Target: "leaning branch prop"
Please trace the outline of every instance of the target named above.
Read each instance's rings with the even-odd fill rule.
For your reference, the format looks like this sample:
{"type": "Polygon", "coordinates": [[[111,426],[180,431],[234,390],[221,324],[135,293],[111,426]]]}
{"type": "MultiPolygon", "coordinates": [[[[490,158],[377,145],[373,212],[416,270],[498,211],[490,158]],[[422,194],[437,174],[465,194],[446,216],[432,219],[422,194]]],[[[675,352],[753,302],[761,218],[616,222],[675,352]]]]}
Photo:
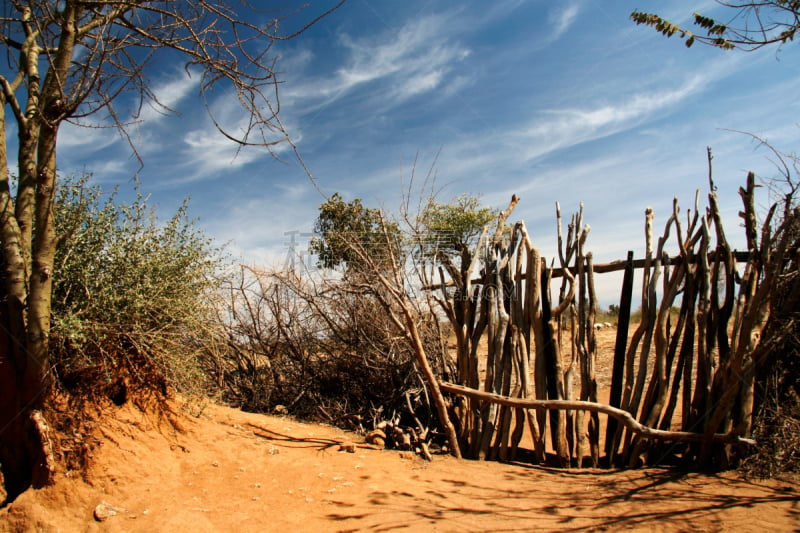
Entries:
{"type": "MultiPolygon", "coordinates": [[[[706,438],[705,434],[682,431],[669,431],[656,429],[643,425],[628,412],[608,405],[585,401],[555,400],[541,400],[514,398],[472,389],[446,382],[439,382],[439,388],[444,391],[506,406],[516,408],[538,410],[577,410],[605,414],[615,418],[627,428],[639,435],[664,441],[693,442],[703,442],[706,438]]],[[[715,442],[730,444],[743,444],[755,446],[757,441],[731,433],[725,434],[713,434],[711,439],[715,442]]]]}

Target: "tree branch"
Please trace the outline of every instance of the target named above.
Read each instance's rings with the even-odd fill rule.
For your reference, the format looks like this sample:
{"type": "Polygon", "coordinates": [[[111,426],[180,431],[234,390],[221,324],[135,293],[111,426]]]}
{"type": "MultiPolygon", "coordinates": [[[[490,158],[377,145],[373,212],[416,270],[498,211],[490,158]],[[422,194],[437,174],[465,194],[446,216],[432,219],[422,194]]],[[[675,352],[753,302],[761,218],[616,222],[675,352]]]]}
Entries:
{"type": "MultiPolygon", "coordinates": [[[[706,439],[706,435],[692,432],[659,430],[644,425],[639,422],[628,412],[608,405],[585,401],[561,400],[539,400],[515,398],[477,390],[445,382],[439,382],[441,390],[485,401],[516,408],[540,410],[581,410],[606,414],[618,420],[631,431],[645,437],[666,441],[695,442],[701,442],[706,439]]],[[[713,435],[713,440],[717,442],[736,444],[756,445],[756,441],[731,433],[713,435]]]]}

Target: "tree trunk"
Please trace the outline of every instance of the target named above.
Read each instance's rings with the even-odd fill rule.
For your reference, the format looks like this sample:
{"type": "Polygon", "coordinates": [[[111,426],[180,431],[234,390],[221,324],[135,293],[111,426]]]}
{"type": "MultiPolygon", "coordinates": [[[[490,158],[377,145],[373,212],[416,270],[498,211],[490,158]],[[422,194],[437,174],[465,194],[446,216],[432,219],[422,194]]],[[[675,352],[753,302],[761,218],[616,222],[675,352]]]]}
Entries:
{"type": "Polygon", "coordinates": [[[49,395],[52,385],[49,351],[52,285],[56,240],[53,205],[56,180],[56,148],[59,123],[63,120],[64,90],[76,39],[76,21],[82,8],[74,2],[66,2],[58,47],[39,94],[38,48],[35,44],[28,46],[25,76],[28,94],[26,108],[17,112],[19,143],[18,161],[20,178],[16,206],[12,200],[8,176],[5,130],[5,94],[0,102],[0,194],[0,233],[4,265],[6,306],[1,322],[10,334],[0,346],[0,382],[3,392],[0,407],[0,454],[8,500],[12,500],[29,486],[40,487],[52,482],[55,469],[47,424],[40,409],[49,395]]]}
{"type": "MultiPolygon", "coordinates": [[[[20,401],[23,396],[19,386],[21,382],[13,360],[12,347],[15,343],[4,327],[0,327],[0,467],[2,471],[6,494],[6,502],[10,502],[30,487],[39,488],[51,482],[55,469],[46,425],[39,411],[20,401]]],[[[7,309],[0,309],[0,325],[4,326],[9,323],[7,309]]]]}
{"type": "Polygon", "coordinates": [[[36,222],[36,238],[33,244],[33,259],[30,280],[30,293],[28,299],[27,338],[27,360],[22,392],[24,403],[38,404],[38,399],[46,396],[52,384],[49,357],[49,340],[51,312],[52,280],[56,247],[56,233],[53,206],[54,200],[56,165],[55,157],[56,139],[58,128],[54,126],[42,127],[39,143],[35,218],[36,222]]]}
{"type": "Polygon", "coordinates": [[[0,309],[0,464],[3,474],[7,501],[11,501],[22,492],[32,485],[37,486],[48,478],[37,470],[36,465],[43,464],[43,447],[35,441],[35,433],[30,430],[30,407],[26,401],[25,388],[20,386],[23,382],[27,365],[25,343],[26,336],[25,317],[27,296],[27,275],[29,268],[24,251],[24,237],[17,220],[9,182],[5,121],[5,95],[0,95],[0,237],[4,283],[0,290],[0,299],[4,304],[0,309]]]}

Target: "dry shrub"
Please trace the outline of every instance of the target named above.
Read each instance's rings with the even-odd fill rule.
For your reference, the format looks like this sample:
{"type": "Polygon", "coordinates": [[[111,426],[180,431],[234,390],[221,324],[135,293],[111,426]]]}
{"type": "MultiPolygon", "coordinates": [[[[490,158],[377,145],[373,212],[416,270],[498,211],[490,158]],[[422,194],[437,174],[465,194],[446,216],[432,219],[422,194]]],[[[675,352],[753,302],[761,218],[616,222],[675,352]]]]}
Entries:
{"type": "MultiPolygon", "coordinates": [[[[783,208],[775,224],[776,237],[783,237],[787,243],[785,255],[777,272],[776,290],[770,295],[770,315],[760,343],[770,347],[763,359],[756,377],[755,412],[753,430],[758,446],[751,455],[743,460],[740,468],[746,475],[764,478],[791,472],[800,472],[800,208],[797,204],[797,194],[800,189],[800,183],[793,178],[786,165],[785,183],[779,189],[781,200],[775,204],[783,208]]],[[[788,159],[793,162],[796,172],[798,161],[796,157],[792,156],[788,159]]]]}
{"type": "MultiPolygon", "coordinates": [[[[413,351],[403,333],[390,319],[375,297],[350,280],[301,277],[283,273],[266,274],[242,267],[238,280],[229,286],[227,316],[222,319],[227,324],[229,351],[215,372],[217,382],[223,386],[223,396],[228,402],[252,411],[272,411],[287,412],[302,418],[326,422],[349,428],[368,427],[377,419],[410,418],[406,394],[416,414],[434,425],[435,413],[422,389],[413,351]]],[[[424,333],[426,349],[440,376],[448,371],[435,317],[421,313],[417,321],[424,333]]]]}
{"type": "Polygon", "coordinates": [[[759,394],[763,395],[754,421],[753,434],[758,444],[757,450],[741,462],[740,469],[745,475],[758,478],[773,478],[783,474],[800,472],[800,353],[796,326],[794,335],[787,340],[778,356],[778,360],[773,366],[767,379],[759,383],[759,394]]]}
{"type": "Polygon", "coordinates": [[[757,451],[743,460],[740,469],[747,476],[759,478],[770,478],[777,477],[783,474],[800,472],[800,404],[795,396],[794,402],[788,405],[764,406],[756,418],[754,429],[754,433],[759,445],[757,451]]]}
{"type": "MultiPolygon", "coordinates": [[[[747,475],[762,478],[772,478],[784,473],[800,472],[800,272],[797,267],[800,263],[800,235],[795,235],[793,256],[787,261],[785,269],[772,300],[772,313],[765,332],[765,342],[772,340],[774,348],[768,354],[757,381],[756,412],[754,423],[754,435],[758,443],[756,451],[744,460],[740,469],[747,475]]],[[[800,234],[800,227],[793,225],[795,234],[800,234]]]]}

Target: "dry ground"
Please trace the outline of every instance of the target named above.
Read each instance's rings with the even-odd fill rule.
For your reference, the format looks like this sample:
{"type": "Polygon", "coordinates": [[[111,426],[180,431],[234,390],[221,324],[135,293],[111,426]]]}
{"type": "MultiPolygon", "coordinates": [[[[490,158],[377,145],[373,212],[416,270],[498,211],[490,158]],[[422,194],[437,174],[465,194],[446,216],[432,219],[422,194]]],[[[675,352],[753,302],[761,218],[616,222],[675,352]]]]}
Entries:
{"type": "MultiPolygon", "coordinates": [[[[151,413],[142,411],[129,403],[121,407],[108,406],[96,431],[100,442],[85,479],[62,475],[52,487],[26,493],[0,512],[0,531],[47,532],[201,532],[454,531],[706,531],[800,531],[800,490],[797,479],[746,481],[734,473],[706,475],[659,469],[620,471],[590,470],[559,471],[522,464],[481,463],[437,455],[431,463],[405,452],[377,450],[360,443],[352,454],[338,449],[341,442],[362,442],[361,438],[327,426],[301,423],[288,418],[251,414],[211,404],[197,417],[184,414],[175,406],[179,428],[151,413]],[[99,522],[94,515],[102,511],[116,513],[99,522]]],[[[613,352],[612,331],[602,336],[602,354],[613,352]]],[[[600,380],[608,380],[610,361],[598,360],[600,380]]]]}
{"type": "Polygon", "coordinates": [[[86,481],[62,476],[53,487],[25,493],[0,513],[0,531],[217,532],[264,531],[567,531],[622,530],[683,531],[800,531],[800,490],[791,480],[760,482],[742,480],[734,472],[712,476],[655,469],[615,472],[578,470],[563,472],[524,465],[459,461],[439,455],[430,464],[413,455],[358,446],[353,454],[338,450],[340,442],[359,439],[327,426],[305,424],[284,418],[251,414],[212,405],[198,418],[181,415],[181,431],[128,405],[106,413],[102,444],[96,451],[86,481]],[[118,512],[101,522],[92,515],[103,502],[118,512]]]}

